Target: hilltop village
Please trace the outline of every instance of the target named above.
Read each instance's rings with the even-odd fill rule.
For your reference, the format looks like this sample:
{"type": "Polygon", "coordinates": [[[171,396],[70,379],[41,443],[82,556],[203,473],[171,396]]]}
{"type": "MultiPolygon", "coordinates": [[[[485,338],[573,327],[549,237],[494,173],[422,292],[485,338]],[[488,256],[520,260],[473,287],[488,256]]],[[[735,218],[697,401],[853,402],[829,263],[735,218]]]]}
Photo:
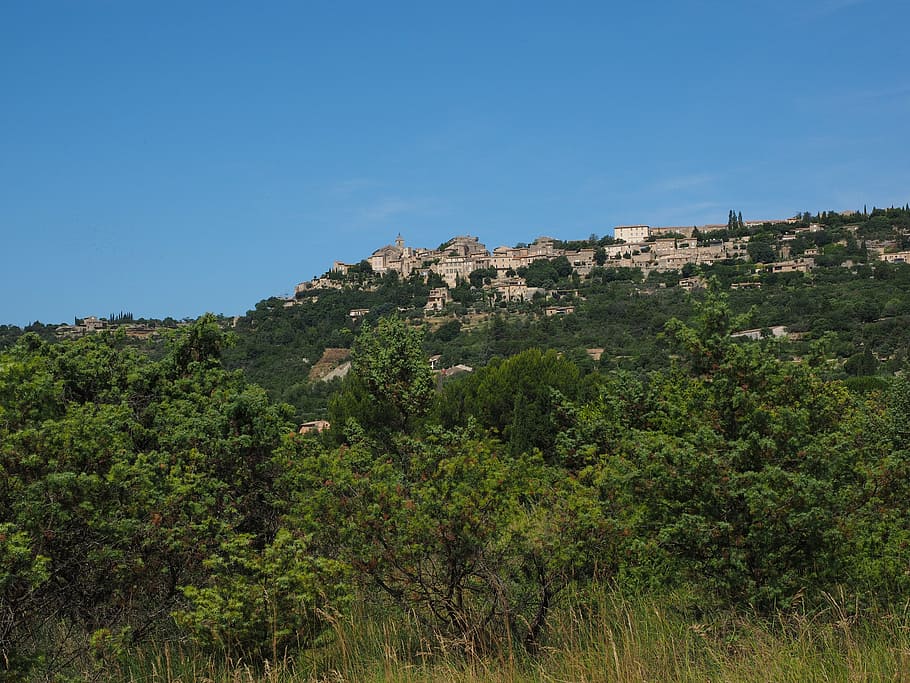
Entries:
{"type": "MultiPolygon", "coordinates": [[[[404,279],[418,274],[428,281],[432,279],[445,285],[433,288],[426,306],[427,312],[442,310],[449,300],[449,290],[470,279],[484,288],[498,301],[527,301],[546,292],[546,288],[531,285],[523,275],[535,262],[548,260],[584,278],[597,268],[638,268],[646,278],[651,273],[680,272],[684,275],[695,275],[699,267],[734,261],[754,262],[757,273],[810,272],[822,250],[810,240],[807,247],[794,249],[792,244],[806,244],[805,235],[824,231],[824,226],[799,216],[782,220],[741,221],[731,213],[731,223],[727,225],[652,227],[648,225],[616,226],[612,237],[575,242],[563,242],[550,237],[539,237],[531,243],[496,247],[491,251],[474,236],[457,236],[435,249],[406,246],[400,233],[394,243],[379,248],[360,263],[352,264],[336,261],[326,274],[295,286],[295,299],[299,301],[316,289],[343,288],[351,275],[367,271],[377,275],[395,273],[404,279]],[[777,237],[760,254],[749,246],[754,233],[771,229],[777,237]],[[470,277],[478,272],[483,276],[477,280],[470,277]]],[[[892,262],[910,262],[910,252],[898,250],[893,241],[864,241],[862,246],[869,258],[892,262]]],[[[696,276],[683,278],[679,284],[684,288],[698,287],[702,281],[696,276]]],[[[856,226],[846,225],[847,233],[856,233],[856,226]]],[[[745,281],[736,285],[748,288],[752,283],[745,281]]],[[[846,211],[844,217],[858,215],[846,211]]]]}
{"type": "MultiPolygon", "coordinates": [[[[283,299],[286,307],[317,301],[320,289],[377,291],[379,278],[390,276],[405,279],[420,278],[430,290],[420,305],[428,316],[452,310],[448,305],[459,298],[459,287],[470,290],[489,305],[547,300],[544,315],[570,314],[580,281],[610,271],[637,277],[645,293],[674,284],[687,291],[704,285],[716,266],[736,265],[735,271],[726,270],[727,285],[732,289],[759,289],[765,274],[810,273],[818,268],[840,266],[855,270],[856,265],[873,262],[910,263],[910,208],[865,211],[826,212],[813,216],[804,214],[781,220],[744,221],[731,210],[728,224],[654,227],[645,224],[616,226],[611,236],[565,241],[550,237],[539,237],[532,242],[489,249],[474,235],[457,236],[435,248],[411,247],[399,233],[393,244],[382,246],[357,263],[335,262],[324,275],[296,284],[294,296],[283,299]]],[[[51,328],[56,338],[74,338],[110,329],[122,330],[127,337],[146,339],[190,322],[142,320],[123,313],[105,318],[91,316],[51,328]]],[[[354,320],[366,316],[371,310],[353,307],[347,315],[354,320]]],[[[241,316],[232,317],[234,327],[241,316]]]]}

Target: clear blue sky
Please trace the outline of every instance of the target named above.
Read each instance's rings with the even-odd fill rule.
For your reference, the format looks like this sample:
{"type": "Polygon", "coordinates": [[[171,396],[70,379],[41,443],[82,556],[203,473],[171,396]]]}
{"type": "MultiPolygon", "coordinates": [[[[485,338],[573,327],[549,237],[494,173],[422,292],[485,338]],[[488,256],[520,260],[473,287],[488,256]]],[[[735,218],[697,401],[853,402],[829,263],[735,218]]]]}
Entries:
{"type": "Polygon", "coordinates": [[[208,310],[228,315],[242,313],[263,298],[292,292],[295,283],[325,272],[335,259],[357,261],[401,233],[409,245],[434,246],[456,234],[477,234],[490,248],[547,235],[565,239],[608,234],[618,223],[693,224],[724,222],[731,207],[748,219],[784,217],[800,211],[853,209],[910,202],[910,4],[905,0],[808,0],[597,2],[239,2],[96,0],[7,0],[0,5],[0,323],[56,322],[126,310],[143,317],[194,317],[208,310]]]}

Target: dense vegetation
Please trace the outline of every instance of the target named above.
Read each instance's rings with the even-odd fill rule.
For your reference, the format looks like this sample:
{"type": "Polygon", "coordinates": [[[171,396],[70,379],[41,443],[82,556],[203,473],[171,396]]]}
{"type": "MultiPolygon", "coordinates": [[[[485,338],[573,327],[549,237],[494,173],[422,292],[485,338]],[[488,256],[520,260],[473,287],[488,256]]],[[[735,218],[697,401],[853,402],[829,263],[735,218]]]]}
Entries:
{"type": "Polygon", "coordinates": [[[137,667],[172,673],[169,652],[188,662],[243,663],[267,678],[279,663],[286,676],[382,677],[372,661],[352,661],[353,641],[374,642],[377,661],[424,668],[429,677],[471,679],[474,666],[542,680],[547,665],[580,679],[609,658],[617,676],[722,678],[745,665],[735,652],[785,652],[795,633],[807,659],[831,657],[817,666],[834,675],[868,656],[883,662],[875,675],[902,671],[888,653],[907,651],[904,607],[910,598],[910,381],[907,371],[909,266],[857,263],[851,268],[830,266],[808,275],[761,276],[761,290],[727,290],[750,273],[741,263],[715,265],[711,288],[691,293],[630,270],[598,269],[567,296],[577,313],[547,318],[539,301],[503,308],[477,297],[426,326],[418,311],[428,283],[359,273],[363,286],[319,292],[318,300],[287,307],[277,299],[263,302],[225,333],[226,321],[208,315],[153,342],[136,343],[119,330],[54,342],[32,333],[9,336],[0,367],[0,680],[143,679],[137,667]],[[352,370],[342,381],[310,384],[304,375],[323,347],[351,347],[352,370]],[[444,382],[426,362],[429,353],[478,366],[444,382]],[[734,338],[735,329],[788,325],[797,338],[734,338]],[[298,418],[310,411],[333,422],[322,434],[297,434],[298,418]],[[352,321],[351,308],[370,308],[368,316],[352,321]],[[585,349],[604,348],[598,362],[585,349]]]}
{"type": "MultiPolygon", "coordinates": [[[[294,404],[300,420],[326,416],[328,397],[337,387],[308,382],[308,372],[326,347],[350,347],[361,324],[395,313],[426,326],[423,342],[426,355],[439,354],[442,368],[462,363],[476,368],[531,348],[553,349],[570,358],[583,372],[623,368],[637,374],[669,366],[669,349],[662,331],[671,317],[692,322],[692,297],[677,285],[683,276],[699,275],[728,292],[728,303],[742,329],[787,326],[790,336],[776,340],[780,358],[827,358],[827,377],[851,378],[854,387],[878,385],[877,375],[890,375],[905,364],[910,348],[910,268],[872,258],[867,247],[876,240],[890,250],[910,248],[910,210],[899,208],[846,216],[836,213],[806,214],[802,223],[736,226],[692,236],[704,245],[723,238],[746,236],[779,259],[785,246],[791,258],[817,248],[816,268],[808,273],[769,273],[741,260],[686,266],[682,272],[653,272],[646,278],[640,270],[609,259],[584,278],[566,268],[567,263],[539,261],[523,273],[530,285],[552,286],[553,296],[526,302],[494,301],[483,285],[491,273],[480,270],[451,290],[452,301],[443,312],[426,318],[423,310],[431,284],[416,277],[401,280],[394,272],[380,277],[365,265],[349,276],[345,289],[316,291],[301,296],[293,307],[280,298],[263,301],[236,322],[237,344],[224,355],[227,367],[244,369],[248,378],[266,388],[273,399],[294,404]],[[556,304],[575,307],[572,315],[547,317],[545,307],[556,304]],[[786,233],[815,224],[819,229],[782,240],[786,233]],[[353,319],[347,314],[356,308],[370,311],[364,319],[353,319]],[[604,349],[596,362],[586,350],[604,349]],[[755,288],[730,288],[736,283],[751,283],[755,288]]],[[[587,240],[559,244],[574,248],[593,247],[613,241],[593,235],[587,240]]]]}
{"type": "Polygon", "coordinates": [[[423,354],[419,330],[394,316],[364,326],[353,345],[354,368],[331,403],[337,427],[317,438],[296,435],[291,413],[219,362],[226,339],[211,316],[177,333],[160,360],[135,351],[116,333],[52,345],[28,334],[0,357],[0,465],[6,485],[0,498],[0,597],[4,667],[11,678],[121,666],[152,643],[191,643],[196,650],[261,661],[320,646],[333,624],[364,597],[390,614],[406,615],[447,650],[484,656],[514,647],[534,658],[551,635],[546,626],[567,597],[613,584],[634,595],[687,594],[682,606],[700,620],[704,614],[747,608],[763,615],[821,604],[838,591],[851,596],[853,615],[903,604],[910,596],[908,580],[910,380],[897,376],[881,391],[857,396],[814,364],[781,360],[771,340],[739,343],[729,337],[734,321],[725,297],[717,291],[696,302],[692,325],[672,318],[665,327],[665,342],[677,361],[641,375],[620,369],[586,374],[566,356],[531,348],[446,384],[440,393],[423,354]]]}

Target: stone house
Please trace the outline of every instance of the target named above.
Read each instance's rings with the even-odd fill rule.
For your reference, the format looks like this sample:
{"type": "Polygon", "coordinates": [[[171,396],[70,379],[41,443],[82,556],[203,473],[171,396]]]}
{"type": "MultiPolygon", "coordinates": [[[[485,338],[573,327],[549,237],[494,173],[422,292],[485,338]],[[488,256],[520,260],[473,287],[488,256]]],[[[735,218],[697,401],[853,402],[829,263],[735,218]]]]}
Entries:
{"type": "Polygon", "coordinates": [[[437,312],[443,310],[445,306],[450,300],[449,293],[447,288],[435,288],[430,291],[427,302],[424,308],[426,312],[437,312]]]}
{"type": "Polygon", "coordinates": [[[647,225],[627,225],[625,226],[618,226],[614,228],[614,238],[622,240],[628,243],[632,243],[645,241],[650,235],[651,228],[647,225]]]}
{"type": "Polygon", "coordinates": [[[306,422],[301,425],[298,431],[299,434],[315,433],[319,433],[331,427],[331,423],[327,420],[320,419],[306,422]]]}

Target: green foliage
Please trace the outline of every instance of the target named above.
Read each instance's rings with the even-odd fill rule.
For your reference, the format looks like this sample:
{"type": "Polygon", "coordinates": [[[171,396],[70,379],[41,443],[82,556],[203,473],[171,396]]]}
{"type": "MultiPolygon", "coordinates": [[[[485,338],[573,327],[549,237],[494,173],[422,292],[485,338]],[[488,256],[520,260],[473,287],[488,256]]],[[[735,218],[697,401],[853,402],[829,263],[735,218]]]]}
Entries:
{"type": "MultiPolygon", "coordinates": [[[[271,405],[262,389],[247,385],[239,374],[225,372],[216,359],[223,342],[213,318],[207,317],[177,333],[168,355],[157,362],[125,345],[124,336],[101,334],[52,345],[28,335],[0,357],[0,472],[6,485],[0,489],[0,601],[3,657],[21,670],[31,665],[37,674],[52,677],[79,653],[90,638],[109,651],[167,629],[171,613],[184,613],[184,594],[211,600],[219,575],[211,570],[221,561],[267,574],[285,552],[301,563],[303,547],[275,541],[282,515],[274,453],[286,451],[293,428],[287,407],[271,405]],[[251,543],[241,554],[238,538],[251,543]],[[233,547],[240,555],[232,559],[224,554],[233,547]],[[259,560],[249,553],[265,552],[259,560]]],[[[231,597],[232,604],[251,620],[262,618],[255,592],[238,590],[231,597]]],[[[249,650],[261,629],[251,622],[250,631],[237,636],[249,650]]]]}
{"type": "Polygon", "coordinates": [[[330,406],[330,420],[342,426],[352,419],[371,433],[384,433],[407,430],[428,411],[435,389],[435,379],[424,356],[422,348],[422,333],[399,318],[384,318],[379,320],[375,328],[365,326],[358,337],[352,352],[352,371],[343,385],[341,391],[330,406]]]}
{"type": "Polygon", "coordinates": [[[771,242],[771,235],[754,235],[747,246],[747,252],[751,261],[755,263],[770,263],[777,260],[775,251],[771,242]]]}
{"type": "Polygon", "coordinates": [[[451,320],[438,327],[433,334],[433,339],[445,343],[454,341],[458,336],[462,329],[462,324],[457,320],[451,320]]]}
{"type": "Polygon", "coordinates": [[[540,287],[552,289],[560,278],[559,270],[555,267],[555,262],[545,259],[539,259],[534,261],[524,269],[519,269],[518,273],[524,277],[529,287],[540,287]]]}
{"type": "Polygon", "coordinates": [[[304,539],[282,527],[264,549],[256,550],[257,539],[249,534],[236,534],[226,539],[215,553],[203,563],[209,577],[202,586],[188,585],[181,589],[189,601],[189,607],[177,614],[178,621],[192,633],[201,646],[256,659],[279,661],[291,650],[311,647],[325,630],[324,610],[340,608],[347,593],[344,567],[339,561],[313,557],[304,539]]]}
{"type": "Polygon", "coordinates": [[[588,454],[605,502],[631,532],[627,550],[632,560],[621,569],[630,579],[649,586],[690,582],[723,604],[750,604],[763,610],[782,606],[804,589],[816,596],[844,577],[845,544],[841,533],[842,483],[853,484],[850,457],[843,449],[832,452],[830,446],[852,409],[845,390],[823,383],[807,367],[779,363],[757,344],[734,344],[729,340],[730,316],[722,297],[712,294],[701,306],[697,325],[690,327],[673,320],[668,329],[685,354],[686,368],[652,375],[646,393],[639,399],[641,419],[622,431],[610,393],[602,394],[579,414],[572,448],[585,452],[584,437],[606,432],[607,437],[591,444],[607,456],[600,461],[588,454]],[[587,428],[582,420],[595,421],[587,428]]]}
{"type": "Polygon", "coordinates": [[[454,645],[477,651],[510,634],[533,648],[543,627],[552,599],[575,572],[592,563],[600,529],[599,508],[584,489],[571,486],[533,454],[509,458],[500,444],[469,429],[451,431],[433,430],[421,441],[405,438],[397,443],[397,452],[378,453],[363,440],[327,453],[311,464],[314,492],[301,503],[302,516],[317,520],[322,544],[340,548],[342,556],[378,589],[450,639],[454,645]]]}
{"type": "Polygon", "coordinates": [[[439,405],[440,417],[443,424],[451,427],[464,424],[471,419],[500,435],[515,455],[538,448],[552,459],[558,416],[555,409],[563,398],[573,398],[577,395],[580,383],[580,371],[571,361],[561,358],[553,351],[543,352],[535,347],[505,360],[494,359],[488,366],[445,386],[439,405]]]}
{"type": "Polygon", "coordinates": [[[888,396],[887,407],[887,427],[888,433],[895,444],[905,444],[910,442],[910,377],[906,368],[903,373],[894,379],[888,396]]]}
{"type": "Polygon", "coordinates": [[[560,255],[551,261],[551,265],[556,272],[559,278],[566,278],[573,273],[573,268],[567,257],[564,255],[560,255]]]}
{"type": "Polygon", "coordinates": [[[172,353],[178,372],[187,372],[191,363],[209,363],[219,361],[224,347],[233,341],[230,337],[225,337],[213,314],[206,314],[176,337],[172,353]]]}
{"type": "Polygon", "coordinates": [[[485,284],[489,284],[491,280],[497,278],[497,269],[494,267],[475,269],[469,275],[468,280],[471,286],[478,288],[482,287],[485,284]]]}
{"type": "Polygon", "coordinates": [[[422,315],[431,286],[441,286],[437,280],[426,283],[418,276],[407,279],[379,278],[371,274],[369,282],[348,281],[343,289],[316,290],[309,296],[303,295],[293,306],[281,299],[269,299],[261,302],[237,320],[233,328],[237,344],[222,350],[224,365],[231,369],[242,369],[248,379],[265,387],[273,400],[292,403],[297,409],[297,416],[299,420],[326,416],[327,399],[309,386],[308,373],[326,348],[350,347],[360,324],[351,319],[349,312],[354,309],[366,309],[370,311],[365,322],[375,323],[385,309],[387,315],[400,308],[405,309],[404,315],[409,317],[415,312],[422,315]]]}
{"type": "Polygon", "coordinates": [[[450,295],[453,301],[457,302],[465,306],[470,306],[477,300],[479,295],[477,289],[475,289],[469,281],[459,279],[455,287],[450,289],[450,295]]]}
{"type": "Polygon", "coordinates": [[[49,580],[49,558],[37,553],[32,544],[32,540],[28,533],[17,529],[16,525],[11,523],[0,523],[0,620],[0,658],[4,662],[0,672],[0,680],[4,681],[24,677],[28,671],[40,662],[40,654],[27,642],[28,628],[23,622],[28,619],[30,613],[42,609],[41,599],[38,595],[39,588],[49,580]]]}
{"type": "Polygon", "coordinates": [[[844,369],[847,374],[853,376],[867,376],[876,374],[878,367],[878,362],[873,355],[871,350],[868,346],[863,350],[849,357],[844,364],[844,369]]]}
{"type": "MultiPolygon", "coordinates": [[[[482,293],[465,281],[453,290],[458,300],[451,310],[461,327],[456,335],[428,334],[423,343],[426,355],[441,354],[444,366],[462,363],[478,368],[497,356],[510,356],[532,347],[553,349],[571,356],[586,348],[604,348],[600,365],[603,369],[622,368],[640,373],[670,365],[665,339],[657,337],[672,316],[689,324],[693,319],[692,303],[704,297],[701,293],[686,294],[674,287],[679,275],[651,273],[645,281],[641,269],[594,267],[588,277],[571,285],[579,294],[573,319],[543,319],[539,304],[528,302],[500,302],[496,307],[503,320],[484,320],[476,312],[482,293]]],[[[843,369],[847,358],[868,346],[881,364],[880,371],[886,376],[899,368],[910,348],[910,267],[877,262],[871,267],[820,267],[808,274],[755,273],[755,265],[735,260],[698,265],[699,275],[715,279],[724,291],[734,283],[749,282],[761,288],[730,290],[728,304],[734,316],[750,313],[749,327],[785,326],[800,339],[779,340],[779,354],[783,359],[807,356],[811,345],[828,332],[835,332],[838,341],[829,346],[829,377],[843,377],[858,361],[843,369]]],[[[325,417],[328,398],[324,387],[312,388],[306,375],[326,346],[349,346],[360,323],[351,321],[347,313],[354,308],[370,308],[367,320],[373,324],[380,313],[398,310],[403,318],[420,318],[430,285],[417,277],[392,282],[380,277],[363,286],[347,280],[343,290],[316,290],[310,296],[302,293],[298,305],[287,307],[285,300],[267,300],[236,322],[237,346],[222,351],[227,367],[243,369],[248,378],[265,386],[272,398],[295,404],[298,420],[325,417]]],[[[844,239],[836,260],[864,261],[862,244],[844,224],[864,222],[861,216],[851,219],[833,213],[818,217],[823,229],[799,233],[790,247],[825,245],[844,239]]],[[[743,228],[757,242],[776,247],[781,236],[795,228],[785,223],[743,228]]],[[[704,241],[732,235],[722,231],[698,236],[704,241]]],[[[898,226],[901,212],[888,210],[887,220],[898,226]]],[[[569,281],[548,273],[557,287],[569,281]]],[[[552,268],[554,262],[542,260],[538,267],[552,268]]],[[[904,237],[892,230],[890,238],[898,241],[904,237]]]]}
{"type": "Polygon", "coordinates": [[[706,298],[702,301],[695,304],[696,319],[694,325],[690,326],[675,318],[671,319],[666,326],[666,334],[677,344],[678,350],[682,352],[696,374],[701,374],[716,369],[732,345],[730,334],[733,330],[735,322],[727,302],[727,296],[713,283],[706,298]]]}
{"type": "Polygon", "coordinates": [[[903,375],[894,381],[882,405],[870,400],[864,406],[866,410],[853,416],[833,446],[855,454],[854,475],[858,483],[845,503],[853,513],[846,517],[844,523],[851,559],[852,579],[859,585],[865,586],[879,601],[888,602],[910,594],[910,578],[906,569],[910,564],[910,508],[907,503],[910,498],[910,452],[908,448],[910,393],[910,381],[903,375]]]}
{"type": "MultiPolygon", "coordinates": [[[[845,216],[822,215],[823,231],[799,233],[803,246],[824,245],[832,263],[851,259],[859,266],[820,268],[809,275],[753,274],[753,266],[737,262],[698,266],[713,282],[708,292],[684,293],[670,276],[643,278],[640,269],[595,268],[578,288],[574,316],[545,317],[540,302],[504,303],[495,313],[452,318],[429,334],[386,311],[419,318],[429,283],[356,268],[354,277],[298,301],[267,300],[236,322],[234,347],[217,317],[205,316],[147,355],[120,333],[49,344],[34,327],[0,354],[0,643],[5,679],[65,677],[68,661],[100,672],[149,639],[178,638],[210,656],[280,659],[295,649],[317,647],[336,609],[349,610],[349,596],[416,617],[447,651],[504,652],[515,642],[535,653],[565,589],[607,579],[633,590],[691,592],[699,610],[755,609],[764,614],[823,601],[840,589],[855,597],[856,609],[904,604],[910,595],[910,454],[910,392],[905,365],[910,347],[910,268],[896,263],[870,265],[845,216]],[[354,370],[337,385],[308,385],[305,375],[324,347],[351,345],[354,370]],[[321,438],[297,438],[291,407],[274,404],[270,396],[294,397],[298,412],[321,414],[334,389],[329,417],[336,426],[321,438]],[[430,353],[475,366],[475,372],[437,385],[424,359],[430,353]],[[732,339],[735,330],[787,325],[793,338],[732,339]],[[250,384],[232,367],[265,380],[269,391],[250,384]],[[747,279],[762,289],[727,289],[747,279]],[[370,309],[363,319],[347,315],[352,308],[370,309]]],[[[857,220],[856,234],[883,235],[906,219],[906,209],[877,210],[857,220]]],[[[752,243],[772,246],[789,224],[748,228],[731,212],[731,231],[753,234],[752,243]]],[[[562,262],[540,260],[527,270],[556,286],[572,274],[562,262]]],[[[478,292],[462,282],[463,308],[478,292]]]]}

